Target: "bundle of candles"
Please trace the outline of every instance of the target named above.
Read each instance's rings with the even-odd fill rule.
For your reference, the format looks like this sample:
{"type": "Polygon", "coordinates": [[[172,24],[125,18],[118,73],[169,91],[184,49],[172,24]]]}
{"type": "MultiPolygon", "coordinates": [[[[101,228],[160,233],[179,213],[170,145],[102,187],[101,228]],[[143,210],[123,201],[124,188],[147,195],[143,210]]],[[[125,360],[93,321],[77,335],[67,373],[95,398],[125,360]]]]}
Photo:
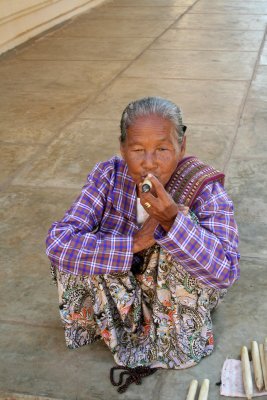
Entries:
{"type": "MultiPolygon", "coordinates": [[[[204,379],[200,389],[198,400],[206,400],[208,399],[209,387],[209,379],[204,379]]],[[[190,384],[186,400],[195,400],[196,392],[197,392],[198,382],[197,380],[192,380],[190,384]]]]}
{"type": "MultiPolygon", "coordinates": [[[[267,338],[265,338],[264,344],[259,344],[255,341],[251,341],[251,352],[255,383],[258,390],[261,391],[265,388],[267,391],[267,338]]],[[[248,400],[251,400],[253,395],[253,386],[252,375],[247,347],[243,345],[241,352],[242,374],[245,393],[248,400]]]]}

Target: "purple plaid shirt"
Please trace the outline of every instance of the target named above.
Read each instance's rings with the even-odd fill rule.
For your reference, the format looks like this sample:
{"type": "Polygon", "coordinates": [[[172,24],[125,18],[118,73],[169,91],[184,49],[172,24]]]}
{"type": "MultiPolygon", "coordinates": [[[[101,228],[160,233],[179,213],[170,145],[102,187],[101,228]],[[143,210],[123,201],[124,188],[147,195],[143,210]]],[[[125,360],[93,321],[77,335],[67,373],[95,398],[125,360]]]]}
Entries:
{"type": "MultiPolygon", "coordinates": [[[[52,264],[62,271],[74,274],[103,274],[129,271],[133,260],[133,243],[132,236],[138,229],[136,218],[136,187],[134,182],[128,174],[128,168],[124,161],[116,156],[107,161],[97,164],[89,175],[81,194],[66,213],[62,220],[54,223],[50,229],[47,238],[47,254],[52,264]]],[[[164,249],[192,275],[204,284],[216,288],[225,288],[231,285],[239,276],[238,232],[233,213],[233,205],[221,184],[217,182],[206,185],[193,204],[192,209],[199,220],[199,226],[192,222],[190,218],[179,212],[170,231],[166,233],[160,225],[155,229],[155,240],[164,249]]]]}

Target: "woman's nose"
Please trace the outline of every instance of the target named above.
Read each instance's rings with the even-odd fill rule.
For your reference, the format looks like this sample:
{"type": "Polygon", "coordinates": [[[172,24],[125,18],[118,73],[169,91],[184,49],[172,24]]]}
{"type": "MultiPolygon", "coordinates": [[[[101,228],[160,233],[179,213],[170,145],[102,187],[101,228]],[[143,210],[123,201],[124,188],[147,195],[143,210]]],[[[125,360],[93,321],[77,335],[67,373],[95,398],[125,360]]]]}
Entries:
{"type": "Polygon", "coordinates": [[[156,166],[157,164],[156,155],[153,153],[146,152],[144,155],[143,164],[147,171],[153,170],[156,166]]]}

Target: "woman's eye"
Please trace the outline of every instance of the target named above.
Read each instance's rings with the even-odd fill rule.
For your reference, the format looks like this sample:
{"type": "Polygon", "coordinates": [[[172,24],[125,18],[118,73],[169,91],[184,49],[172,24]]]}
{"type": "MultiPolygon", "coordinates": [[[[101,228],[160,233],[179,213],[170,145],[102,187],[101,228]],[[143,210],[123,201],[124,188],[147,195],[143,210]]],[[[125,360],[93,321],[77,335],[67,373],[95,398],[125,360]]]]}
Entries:
{"type": "Polygon", "coordinates": [[[167,151],[167,148],[160,148],[157,150],[162,151],[167,151]]]}
{"type": "Polygon", "coordinates": [[[137,152],[141,152],[143,150],[141,149],[135,149],[132,151],[137,152]]]}

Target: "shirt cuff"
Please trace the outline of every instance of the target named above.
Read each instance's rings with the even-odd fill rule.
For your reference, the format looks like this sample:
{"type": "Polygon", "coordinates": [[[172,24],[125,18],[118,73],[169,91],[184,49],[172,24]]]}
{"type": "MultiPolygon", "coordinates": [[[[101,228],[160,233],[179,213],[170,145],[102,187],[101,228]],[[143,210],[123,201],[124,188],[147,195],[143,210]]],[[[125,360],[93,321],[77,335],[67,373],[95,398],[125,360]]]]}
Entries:
{"type": "Polygon", "coordinates": [[[182,238],[180,239],[184,240],[185,238],[183,236],[182,232],[186,231],[185,230],[185,226],[187,231],[192,229],[195,225],[191,220],[189,216],[185,216],[182,212],[178,212],[178,213],[172,226],[170,230],[167,232],[160,226],[162,225],[158,225],[154,233],[154,237],[157,243],[161,245],[166,248],[170,247],[171,245],[175,243],[177,249],[177,242],[179,242],[179,237],[181,233],[182,238]]]}

